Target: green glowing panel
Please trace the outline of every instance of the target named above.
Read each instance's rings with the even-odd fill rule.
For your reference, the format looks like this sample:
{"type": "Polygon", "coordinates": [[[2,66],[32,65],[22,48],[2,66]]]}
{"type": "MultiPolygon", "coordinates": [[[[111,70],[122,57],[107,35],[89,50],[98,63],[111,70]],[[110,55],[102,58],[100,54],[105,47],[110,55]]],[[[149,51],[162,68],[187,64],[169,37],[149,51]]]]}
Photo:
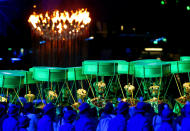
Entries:
{"type": "Polygon", "coordinates": [[[87,76],[83,74],[82,73],[82,67],[71,67],[66,69],[68,69],[68,80],[71,81],[79,80],[83,80],[87,79],[87,76]]]}
{"type": "Polygon", "coordinates": [[[129,62],[128,62],[124,60],[111,60],[114,62],[118,64],[118,66],[117,70],[118,74],[129,74],[129,62]]]}
{"type": "Polygon", "coordinates": [[[118,64],[112,61],[108,60],[107,61],[99,60],[95,61],[97,60],[90,60],[86,61],[83,61],[82,66],[83,70],[83,74],[88,75],[106,76],[112,76],[116,74],[117,74],[117,72],[118,64]]]}
{"type": "Polygon", "coordinates": [[[140,63],[150,63],[155,62],[159,62],[162,60],[156,59],[143,59],[141,60],[131,61],[129,64],[129,73],[130,75],[134,75],[134,65],[140,63]]]}
{"type": "Polygon", "coordinates": [[[37,82],[33,79],[33,72],[22,70],[11,70],[12,73],[16,73],[24,75],[24,84],[33,84],[37,82]]]}
{"type": "Polygon", "coordinates": [[[83,61],[82,64],[82,68],[83,74],[88,75],[97,75],[98,71],[98,61],[89,60],[87,61],[83,61]]]}
{"type": "Polygon", "coordinates": [[[1,71],[6,72],[7,72],[15,74],[15,73],[18,74],[24,75],[24,84],[33,84],[37,82],[33,79],[33,72],[29,71],[21,70],[1,70],[0,72],[3,72],[1,71]]]}
{"type": "Polygon", "coordinates": [[[190,72],[190,61],[186,60],[184,61],[179,61],[179,73],[186,73],[190,72]]]}
{"type": "Polygon", "coordinates": [[[179,61],[168,61],[169,64],[171,64],[171,72],[172,74],[179,73],[180,73],[179,70],[179,61]]]}
{"type": "Polygon", "coordinates": [[[33,79],[33,72],[29,71],[26,71],[25,74],[24,84],[32,84],[36,83],[36,80],[33,79]]]}
{"type": "Polygon", "coordinates": [[[165,62],[153,62],[151,63],[139,63],[135,64],[134,69],[134,76],[140,78],[152,78],[161,77],[169,75],[171,71],[170,72],[171,67],[170,64],[169,64],[165,62]]]}
{"type": "Polygon", "coordinates": [[[56,82],[60,82],[66,80],[68,76],[68,69],[64,68],[56,67],[32,67],[34,68],[33,75],[34,79],[38,81],[43,81],[56,82]]]}
{"type": "Polygon", "coordinates": [[[118,64],[113,62],[102,61],[98,63],[98,76],[112,76],[116,74],[117,74],[117,72],[118,64]]]}
{"type": "Polygon", "coordinates": [[[180,59],[180,61],[190,61],[190,56],[181,56],[180,59]]]}
{"type": "Polygon", "coordinates": [[[29,68],[29,72],[34,72],[35,67],[31,67],[33,68],[29,68]]]}
{"type": "Polygon", "coordinates": [[[10,71],[11,72],[7,71],[0,71],[0,87],[3,88],[18,88],[23,86],[24,84],[24,75],[23,75],[19,73],[14,73],[10,71]]]}

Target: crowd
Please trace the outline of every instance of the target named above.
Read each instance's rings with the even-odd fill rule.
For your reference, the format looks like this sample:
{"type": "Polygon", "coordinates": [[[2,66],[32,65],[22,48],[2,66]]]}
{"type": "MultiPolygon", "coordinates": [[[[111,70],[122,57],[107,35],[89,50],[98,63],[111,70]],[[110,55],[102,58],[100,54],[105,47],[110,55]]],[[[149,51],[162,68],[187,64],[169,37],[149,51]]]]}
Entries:
{"type": "Polygon", "coordinates": [[[108,102],[103,109],[97,110],[97,107],[92,107],[87,103],[82,103],[79,107],[79,111],[77,111],[70,106],[61,107],[57,107],[51,103],[46,104],[42,110],[34,108],[34,103],[24,103],[23,107],[17,104],[9,104],[1,102],[0,105],[0,131],[190,131],[190,104],[188,101],[186,104],[181,110],[181,115],[177,115],[173,113],[168,104],[164,103],[158,105],[158,113],[155,113],[154,110],[149,103],[146,103],[141,100],[141,101],[137,103],[136,107],[130,107],[128,103],[120,101],[116,108],[112,103],[108,102]]]}

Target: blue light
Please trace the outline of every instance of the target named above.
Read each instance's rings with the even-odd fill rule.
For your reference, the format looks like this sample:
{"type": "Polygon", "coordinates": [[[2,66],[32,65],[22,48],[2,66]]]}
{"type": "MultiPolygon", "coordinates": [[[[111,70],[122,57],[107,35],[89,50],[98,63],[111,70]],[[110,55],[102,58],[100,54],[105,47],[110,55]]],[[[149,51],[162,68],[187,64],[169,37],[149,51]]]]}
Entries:
{"type": "Polygon", "coordinates": [[[22,59],[20,58],[11,58],[11,60],[16,61],[20,61],[22,59]]]}
{"type": "Polygon", "coordinates": [[[11,58],[12,63],[14,63],[16,61],[21,61],[23,59],[19,58],[11,58]]]}
{"type": "Polygon", "coordinates": [[[0,58],[0,61],[4,60],[2,59],[4,58],[0,58]]]}
{"type": "Polygon", "coordinates": [[[94,38],[94,36],[92,36],[90,37],[85,39],[85,41],[93,40],[94,38]]]}
{"type": "Polygon", "coordinates": [[[153,44],[158,44],[160,41],[167,42],[167,38],[165,37],[162,37],[158,38],[154,40],[153,39],[153,44]]]}
{"type": "Polygon", "coordinates": [[[39,44],[45,44],[47,42],[45,41],[40,41],[39,44]]]}
{"type": "Polygon", "coordinates": [[[16,56],[17,54],[16,50],[15,52],[14,50],[13,55],[16,56]]]}
{"type": "Polygon", "coordinates": [[[29,54],[32,54],[34,52],[31,50],[29,50],[29,54]]]}

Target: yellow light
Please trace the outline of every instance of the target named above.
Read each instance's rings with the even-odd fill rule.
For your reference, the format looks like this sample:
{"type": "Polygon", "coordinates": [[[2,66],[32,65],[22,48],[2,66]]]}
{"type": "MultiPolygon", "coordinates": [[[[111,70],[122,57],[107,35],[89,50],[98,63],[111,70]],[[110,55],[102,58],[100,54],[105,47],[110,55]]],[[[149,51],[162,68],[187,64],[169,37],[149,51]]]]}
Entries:
{"type": "Polygon", "coordinates": [[[124,26],[122,24],[121,26],[121,31],[125,30],[124,29],[124,26]]]}
{"type": "Polygon", "coordinates": [[[136,28],[134,27],[131,29],[134,31],[136,31],[136,28]]]}
{"type": "Polygon", "coordinates": [[[36,8],[38,6],[34,5],[33,4],[33,8],[36,8]]]}
{"type": "Polygon", "coordinates": [[[21,54],[24,54],[24,49],[22,47],[20,50],[21,54]]]}
{"type": "Polygon", "coordinates": [[[163,51],[163,48],[146,48],[143,50],[148,51],[163,51]]]}

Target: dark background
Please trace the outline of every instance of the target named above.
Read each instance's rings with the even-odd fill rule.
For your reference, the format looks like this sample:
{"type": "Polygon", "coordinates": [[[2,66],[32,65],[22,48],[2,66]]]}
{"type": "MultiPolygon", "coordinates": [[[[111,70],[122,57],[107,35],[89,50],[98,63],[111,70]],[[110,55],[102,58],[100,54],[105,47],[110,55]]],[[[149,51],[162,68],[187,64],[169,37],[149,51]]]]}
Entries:
{"type": "Polygon", "coordinates": [[[189,22],[190,11],[186,11],[186,6],[190,4],[187,0],[179,0],[173,1],[165,0],[166,4],[161,6],[161,0],[88,0],[55,0],[32,0],[0,0],[0,58],[5,58],[0,62],[1,68],[27,68],[33,65],[32,60],[32,45],[33,39],[31,36],[31,30],[27,20],[28,20],[30,14],[34,11],[41,12],[55,9],[68,10],[80,8],[88,8],[91,14],[92,22],[90,28],[90,36],[94,36],[94,40],[88,41],[88,59],[124,59],[129,61],[141,58],[150,58],[161,57],[166,60],[174,60],[179,59],[179,56],[190,54],[188,48],[189,40],[190,20],[189,22]],[[143,54],[144,48],[147,47],[162,47],[164,51],[155,55],[148,53],[143,54]],[[24,49],[23,61],[16,65],[17,62],[10,62],[9,58],[18,57],[20,51],[20,47],[24,49]],[[167,38],[167,42],[162,42],[156,45],[153,44],[153,40],[163,36],[167,38]],[[124,27],[124,31],[120,30],[122,24],[124,27]],[[37,9],[33,9],[33,5],[37,5],[37,9]],[[12,48],[11,52],[8,48],[12,48]]]}

